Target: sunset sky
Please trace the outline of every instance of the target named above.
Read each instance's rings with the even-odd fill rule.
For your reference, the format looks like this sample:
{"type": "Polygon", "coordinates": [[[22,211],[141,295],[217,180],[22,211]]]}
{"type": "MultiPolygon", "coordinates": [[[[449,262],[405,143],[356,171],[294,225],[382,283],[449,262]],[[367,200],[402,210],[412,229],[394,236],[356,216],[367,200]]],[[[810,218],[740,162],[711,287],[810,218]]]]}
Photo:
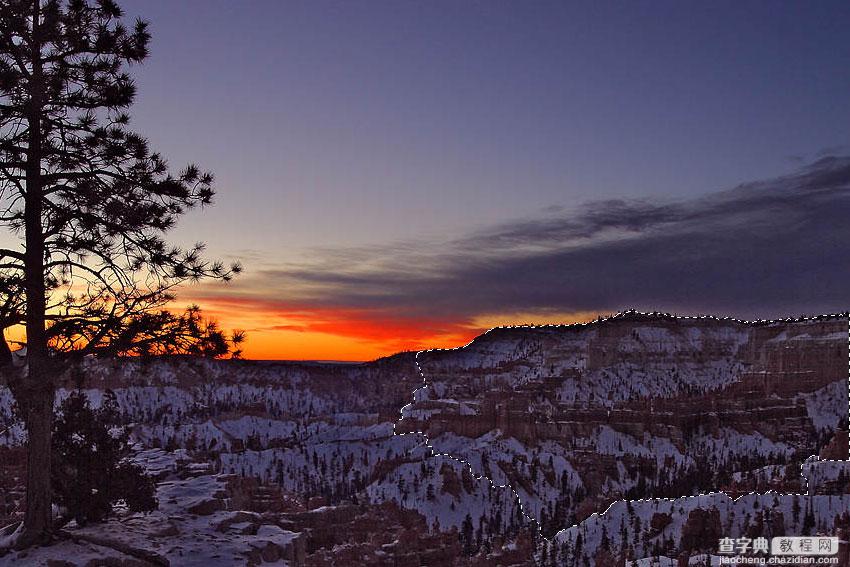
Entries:
{"type": "Polygon", "coordinates": [[[626,308],[767,317],[843,311],[850,307],[850,156],[850,43],[847,39],[850,5],[846,2],[583,3],[541,2],[328,2],[124,0],[126,13],[150,20],[153,37],[150,61],[133,70],[140,90],[132,122],[176,168],[191,161],[216,172],[216,206],[187,216],[171,238],[185,244],[206,240],[210,256],[243,261],[245,274],[229,285],[203,284],[182,290],[181,304],[197,302],[226,326],[247,329],[246,357],[269,359],[366,360],[401,350],[460,345],[491,325],[521,322],[570,322],[626,308]]]}

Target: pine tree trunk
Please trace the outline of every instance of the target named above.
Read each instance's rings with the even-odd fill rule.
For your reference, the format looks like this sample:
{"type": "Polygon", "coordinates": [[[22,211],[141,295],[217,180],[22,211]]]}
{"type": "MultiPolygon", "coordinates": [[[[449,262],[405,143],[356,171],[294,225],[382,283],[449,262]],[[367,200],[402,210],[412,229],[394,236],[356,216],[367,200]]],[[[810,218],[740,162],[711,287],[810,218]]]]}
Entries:
{"type": "MultiPolygon", "coordinates": [[[[25,422],[28,437],[27,446],[26,506],[23,532],[16,545],[21,548],[49,540],[51,536],[52,526],[51,457],[52,427],[54,392],[45,379],[45,387],[28,392],[27,411],[25,422]]],[[[30,374],[28,381],[34,377],[30,374]]]]}
{"type": "Polygon", "coordinates": [[[0,370],[12,367],[13,361],[13,355],[9,344],[6,340],[3,331],[0,331],[0,370]]]}
{"type": "Polygon", "coordinates": [[[44,85],[41,65],[40,0],[33,0],[33,15],[31,49],[32,73],[30,80],[29,107],[27,111],[28,141],[26,170],[25,227],[25,271],[27,355],[27,372],[18,396],[27,431],[27,472],[26,507],[22,534],[16,544],[19,548],[50,539],[52,524],[51,457],[51,440],[55,389],[49,356],[46,328],[45,243],[42,221],[43,206],[42,153],[42,117],[44,85]]]}

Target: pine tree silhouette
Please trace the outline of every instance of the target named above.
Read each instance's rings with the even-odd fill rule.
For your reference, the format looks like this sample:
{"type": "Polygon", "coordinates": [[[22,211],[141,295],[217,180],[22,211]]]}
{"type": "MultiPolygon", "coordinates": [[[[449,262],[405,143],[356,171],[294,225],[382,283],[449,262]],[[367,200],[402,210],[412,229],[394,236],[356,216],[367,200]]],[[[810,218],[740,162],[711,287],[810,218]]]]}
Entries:
{"type": "Polygon", "coordinates": [[[128,430],[121,428],[117,400],[113,392],[107,390],[99,409],[92,408],[85,394],[78,389],[63,401],[54,424],[52,463],[53,485],[57,504],[66,511],[66,519],[75,519],[80,526],[90,521],[99,521],[111,514],[113,505],[120,500],[125,501],[130,511],[137,512],[150,511],[156,508],[155,483],[145,475],[140,467],[130,461],[131,452],[128,430]]]}
{"type": "Polygon", "coordinates": [[[18,548],[49,538],[51,530],[51,436],[56,380],[73,362],[88,354],[152,354],[172,352],[224,353],[229,338],[216,327],[204,322],[196,309],[181,317],[165,311],[176,285],[207,277],[229,279],[239,268],[203,259],[203,244],[186,250],[168,245],[164,236],[187,209],[211,203],[213,176],[189,165],[177,175],[170,174],[165,159],[151,150],[146,139],[130,130],[127,108],[133,103],[137,90],[126,68],[147,58],[150,36],[144,21],[125,27],[119,6],[112,0],[10,0],[0,3],[0,205],[0,222],[22,246],[0,250],[0,289],[6,309],[2,325],[25,325],[27,368],[19,375],[8,368],[8,381],[27,430],[28,442],[26,509],[18,548]]]}

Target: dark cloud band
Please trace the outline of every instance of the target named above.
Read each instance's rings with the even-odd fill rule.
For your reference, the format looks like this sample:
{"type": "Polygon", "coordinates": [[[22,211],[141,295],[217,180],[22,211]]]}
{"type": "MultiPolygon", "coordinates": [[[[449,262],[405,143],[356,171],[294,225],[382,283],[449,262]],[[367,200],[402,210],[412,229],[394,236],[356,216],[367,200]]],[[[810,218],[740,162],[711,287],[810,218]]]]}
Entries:
{"type": "Polygon", "coordinates": [[[254,286],[284,290],[307,304],[378,310],[404,317],[435,316],[467,320],[478,315],[516,312],[613,310],[629,307],[687,313],[708,312],[746,317],[764,317],[846,310],[850,301],[850,157],[824,157],[787,176],[750,183],[692,201],[669,203],[642,201],[591,202],[573,212],[557,210],[555,215],[502,225],[444,244],[363,249],[331,253],[314,264],[260,272],[254,286]]]}

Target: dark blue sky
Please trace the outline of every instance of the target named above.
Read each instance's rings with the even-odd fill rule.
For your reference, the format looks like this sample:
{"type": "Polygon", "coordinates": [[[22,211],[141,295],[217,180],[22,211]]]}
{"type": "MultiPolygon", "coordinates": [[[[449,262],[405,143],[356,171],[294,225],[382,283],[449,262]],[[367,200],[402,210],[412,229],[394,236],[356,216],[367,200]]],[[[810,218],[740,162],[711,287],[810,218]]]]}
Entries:
{"type": "MultiPolygon", "coordinates": [[[[176,233],[183,241],[208,240],[212,255],[241,255],[249,272],[233,289],[251,289],[253,295],[339,306],[350,300],[361,310],[404,278],[403,303],[434,294],[456,310],[480,282],[465,272],[457,282],[426,290],[430,275],[456,272],[458,256],[466,267],[503,278],[519,265],[492,256],[552,253],[551,242],[525,242],[520,249],[484,246],[481,257],[456,251],[486,234],[512,233],[514,226],[546,225],[574,217],[582,224],[608,199],[626,199],[624,214],[640,214],[644,205],[679,203],[683,210],[702,209],[701,197],[770,178],[783,187],[821,157],[850,154],[850,2],[456,2],[190,1],[124,0],[126,11],[152,21],[152,57],[136,72],[140,94],[134,122],[176,166],[192,160],[218,175],[218,204],[203,215],[192,214],[176,233]],[[411,288],[411,267],[424,270],[411,288]]],[[[466,318],[498,317],[500,313],[560,313],[628,307],[706,309],[743,314],[757,312],[756,296],[739,298],[748,282],[715,298],[689,304],[682,293],[651,281],[641,293],[619,301],[613,292],[593,301],[570,301],[599,290],[590,256],[560,254],[550,261],[563,263],[545,278],[516,278],[516,286],[465,314],[466,318]],[[537,292],[566,281],[563,272],[590,274],[583,281],[594,289],[553,296],[537,292]]],[[[794,293],[762,290],[783,297],[761,311],[812,311],[850,303],[850,297],[806,298],[808,284],[797,282],[794,293]]],[[[782,273],[775,257],[759,274],[763,282],[782,273]]],[[[572,240],[558,244],[571,250],[582,244],[572,240]]],[[[594,239],[593,259],[605,254],[594,239]]]]}
{"type": "Polygon", "coordinates": [[[211,239],[217,248],[284,248],[416,238],[420,233],[455,233],[496,220],[532,215],[547,206],[568,206],[603,197],[692,196],[787,171],[797,165],[791,160],[850,143],[850,27],[850,5],[846,2],[633,2],[625,3],[499,2],[141,1],[123,3],[129,14],[141,14],[152,22],[153,55],[137,75],[141,94],[134,114],[137,124],[176,164],[193,159],[218,173],[221,207],[198,224],[220,227],[219,220],[233,218],[252,223],[253,234],[226,233],[211,239]]]}

